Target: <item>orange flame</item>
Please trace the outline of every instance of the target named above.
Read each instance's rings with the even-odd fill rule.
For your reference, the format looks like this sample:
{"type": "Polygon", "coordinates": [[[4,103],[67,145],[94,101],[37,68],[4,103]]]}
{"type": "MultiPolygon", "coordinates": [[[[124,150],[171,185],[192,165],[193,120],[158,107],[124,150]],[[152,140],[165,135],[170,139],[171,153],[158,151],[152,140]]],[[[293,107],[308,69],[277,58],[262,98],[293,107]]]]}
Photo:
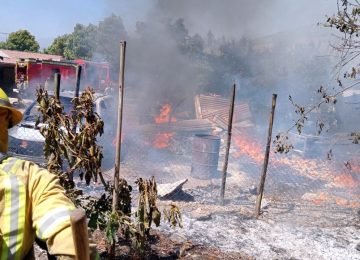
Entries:
{"type": "Polygon", "coordinates": [[[158,133],[155,137],[155,139],[153,143],[153,146],[158,149],[162,149],[167,147],[169,146],[169,142],[171,138],[173,135],[173,133],[158,133]]]}
{"type": "MultiPolygon", "coordinates": [[[[352,161],[345,165],[347,167],[347,171],[339,172],[338,165],[329,162],[316,159],[309,159],[296,155],[285,157],[281,156],[277,156],[272,152],[271,164],[276,165],[284,165],[294,170],[300,175],[308,177],[308,178],[321,180],[329,184],[334,187],[350,190],[357,189],[360,185],[360,178],[354,175],[360,172],[360,164],[352,161]]],[[[254,138],[249,138],[249,135],[244,134],[240,136],[235,136],[233,140],[235,145],[238,147],[238,151],[233,154],[235,157],[246,156],[253,160],[256,164],[263,164],[264,152],[259,145],[254,140],[254,138]]],[[[360,202],[349,199],[334,196],[325,192],[321,192],[307,199],[308,200],[316,205],[320,205],[326,203],[333,202],[340,206],[354,208],[359,207],[360,202]]]]}
{"type": "MultiPolygon", "coordinates": [[[[160,115],[155,117],[154,119],[156,124],[161,124],[173,122],[176,122],[176,118],[171,116],[172,109],[170,105],[171,104],[164,104],[160,111],[160,115]]],[[[162,133],[157,133],[153,142],[153,146],[158,149],[162,149],[168,147],[171,137],[175,134],[173,133],[169,132],[166,132],[162,133]]]]}
{"type": "Polygon", "coordinates": [[[262,162],[264,158],[264,154],[262,150],[258,144],[254,142],[252,142],[247,138],[244,136],[234,136],[234,142],[237,147],[238,147],[238,151],[233,155],[237,158],[244,155],[248,156],[252,159],[257,163],[261,163],[262,162]]]}
{"type": "Polygon", "coordinates": [[[330,199],[329,194],[324,192],[321,192],[318,196],[313,199],[312,202],[317,205],[319,205],[330,199]]]}
{"type": "Polygon", "coordinates": [[[357,201],[346,199],[341,197],[337,197],[330,194],[326,192],[319,192],[321,193],[313,194],[304,199],[316,205],[320,205],[333,202],[337,205],[342,207],[351,208],[358,208],[360,205],[360,203],[357,201]]]}
{"type": "Polygon", "coordinates": [[[357,188],[359,184],[351,175],[347,173],[344,173],[338,176],[334,177],[333,182],[336,187],[347,188],[357,188]]]}
{"type": "Polygon", "coordinates": [[[155,122],[158,124],[173,122],[176,122],[176,118],[172,117],[171,116],[172,109],[170,105],[171,104],[164,104],[160,111],[160,115],[156,117],[155,118],[155,122]]]}

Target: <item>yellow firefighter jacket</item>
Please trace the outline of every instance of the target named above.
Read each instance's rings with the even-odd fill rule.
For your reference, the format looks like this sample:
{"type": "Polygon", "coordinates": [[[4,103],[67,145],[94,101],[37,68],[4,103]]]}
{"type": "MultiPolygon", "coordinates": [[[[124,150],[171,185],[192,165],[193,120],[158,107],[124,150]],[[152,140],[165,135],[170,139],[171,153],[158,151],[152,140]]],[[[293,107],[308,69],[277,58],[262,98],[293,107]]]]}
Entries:
{"type": "Polygon", "coordinates": [[[18,159],[13,157],[9,157],[1,160],[1,152],[0,154],[0,235],[1,239],[0,244],[0,259],[23,259],[32,248],[35,236],[46,242],[49,252],[54,255],[63,255],[74,256],[75,252],[70,223],[70,213],[75,208],[72,202],[66,197],[57,177],[46,170],[39,167],[31,162],[18,159]]]}

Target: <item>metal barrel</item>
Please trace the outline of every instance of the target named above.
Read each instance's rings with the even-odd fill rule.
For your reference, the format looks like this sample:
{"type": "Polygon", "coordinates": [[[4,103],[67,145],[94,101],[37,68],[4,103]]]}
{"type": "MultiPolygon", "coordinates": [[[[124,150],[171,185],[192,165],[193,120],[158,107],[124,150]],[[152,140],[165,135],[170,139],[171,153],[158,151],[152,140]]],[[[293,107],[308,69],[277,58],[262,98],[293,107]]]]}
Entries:
{"type": "Polygon", "coordinates": [[[218,136],[203,134],[196,134],[193,141],[192,152],[192,157],[191,176],[195,178],[202,179],[209,179],[217,176],[218,160],[219,159],[220,141],[221,140],[218,136]]]}

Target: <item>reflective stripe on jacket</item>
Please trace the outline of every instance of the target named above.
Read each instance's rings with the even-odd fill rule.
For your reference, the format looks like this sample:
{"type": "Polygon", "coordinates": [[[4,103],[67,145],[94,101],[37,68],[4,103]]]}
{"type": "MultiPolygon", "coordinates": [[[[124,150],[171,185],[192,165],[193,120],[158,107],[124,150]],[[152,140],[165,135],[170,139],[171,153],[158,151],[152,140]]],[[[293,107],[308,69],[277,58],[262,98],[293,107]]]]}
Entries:
{"type": "Polygon", "coordinates": [[[1,164],[0,172],[1,184],[1,189],[3,189],[3,193],[4,209],[2,214],[2,219],[3,219],[1,227],[3,241],[0,259],[20,259],[22,246],[22,240],[24,235],[25,223],[25,214],[26,192],[25,186],[13,173],[20,164],[16,161],[10,159],[8,163],[3,165],[1,164]]]}
{"type": "Polygon", "coordinates": [[[70,214],[74,207],[73,203],[65,196],[64,190],[60,185],[58,178],[44,169],[40,168],[32,162],[22,160],[12,157],[0,161],[0,234],[1,238],[0,245],[0,259],[23,259],[31,249],[36,235],[47,244],[50,253],[54,255],[63,255],[74,256],[75,253],[70,222],[70,214]]]}

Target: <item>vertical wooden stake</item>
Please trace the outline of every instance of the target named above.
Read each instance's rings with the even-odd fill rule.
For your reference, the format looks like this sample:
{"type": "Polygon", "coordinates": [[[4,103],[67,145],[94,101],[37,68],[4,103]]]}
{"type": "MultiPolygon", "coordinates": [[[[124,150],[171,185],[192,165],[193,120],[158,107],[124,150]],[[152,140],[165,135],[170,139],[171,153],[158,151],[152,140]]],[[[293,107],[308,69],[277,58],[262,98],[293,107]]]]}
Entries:
{"type": "Polygon", "coordinates": [[[112,208],[113,214],[117,210],[118,192],[118,188],[120,171],[121,145],[122,126],[123,112],[123,107],[124,87],[124,83],[125,61],[126,41],[120,41],[120,65],[119,80],[118,103],[118,120],[117,124],[116,143],[115,167],[114,172],[114,186],[113,197],[112,208]]]}
{"type": "MultiPolygon", "coordinates": [[[[76,70],[76,82],[74,98],[78,98],[79,97],[80,87],[81,74],[82,70],[82,66],[81,65],[77,65],[76,70]]],[[[75,135],[77,127],[77,122],[75,119],[73,127],[73,132],[75,135]]],[[[75,159],[76,158],[72,157],[70,158],[72,166],[74,163],[75,159]]],[[[73,180],[73,173],[72,173],[68,175],[71,180],[73,180]]],[[[77,113],[75,109],[73,116],[74,114],[74,118],[76,118],[77,113]]]]}
{"type": "Polygon", "coordinates": [[[80,88],[81,76],[82,70],[82,66],[80,65],[79,64],[76,68],[76,85],[75,94],[75,98],[78,97],[79,97],[80,88]]]}
{"type": "Polygon", "coordinates": [[[60,100],[60,88],[61,78],[61,74],[59,73],[55,73],[54,76],[54,93],[55,97],[59,102],[60,100]]]}
{"type": "Polygon", "coordinates": [[[90,260],[89,238],[88,234],[87,221],[86,215],[84,210],[80,208],[74,210],[71,214],[70,219],[72,230],[73,237],[75,248],[76,259],[79,260],[90,260]]]}
{"type": "Polygon", "coordinates": [[[234,110],[235,97],[236,93],[236,84],[234,84],[232,89],[232,93],[230,101],[230,105],[228,121],[228,133],[226,146],[226,150],[224,163],[222,173],[222,177],[221,194],[221,205],[224,205],[224,202],[225,188],[227,171],[228,163],[229,152],[231,144],[232,126],[234,110]]]}
{"type": "Polygon", "coordinates": [[[259,190],[256,202],[256,206],[255,215],[257,219],[260,215],[261,207],[261,203],[263,195],[264,188],[269,157],[270,148],[271,144],[272,130],[273,126],[274,114],[275,111],[277,94],[273,94],[272,99],[272,106],[270,116],[268,132],[267,144],[265,154],[264,160],[261,177],[260,181],[259,190]]]}

